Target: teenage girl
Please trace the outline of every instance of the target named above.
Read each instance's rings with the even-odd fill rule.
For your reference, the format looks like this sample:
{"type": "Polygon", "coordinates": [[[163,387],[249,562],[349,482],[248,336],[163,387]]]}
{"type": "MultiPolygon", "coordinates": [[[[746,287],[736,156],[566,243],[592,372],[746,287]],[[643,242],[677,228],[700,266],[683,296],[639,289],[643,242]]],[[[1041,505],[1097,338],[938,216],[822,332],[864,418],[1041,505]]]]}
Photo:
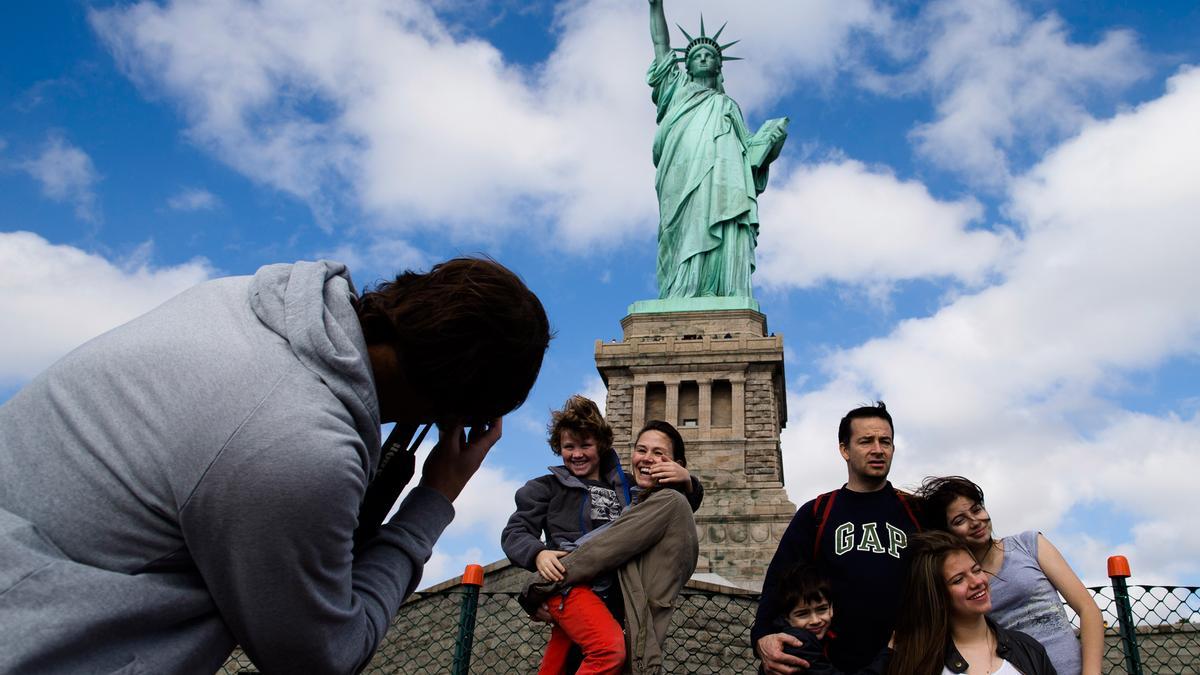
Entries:
{"type": "Polygon", "coordinates": [[[989,590],[989,578],[962,539],[948,533],[935,531],[915,535],[910,539],[911,564],[894,638],[892,657],[888,664],[888,675],[1057,675],[1056,671],[1041,644],[1025,633],[1003,628],[986,617],[992,606],[989,590]]]}

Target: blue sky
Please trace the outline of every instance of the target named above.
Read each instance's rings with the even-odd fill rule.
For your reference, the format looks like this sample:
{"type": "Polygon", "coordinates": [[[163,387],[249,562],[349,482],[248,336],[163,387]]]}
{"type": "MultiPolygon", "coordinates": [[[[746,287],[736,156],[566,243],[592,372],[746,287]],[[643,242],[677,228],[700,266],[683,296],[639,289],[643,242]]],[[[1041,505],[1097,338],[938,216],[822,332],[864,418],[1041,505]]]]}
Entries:
{"type": "MultiPolygon", "coordinates": [[[[953,0],[925,3],[873,0],[732,2],[667,0],[668,20],[692,31],[701,13],[738,43],[724,79],[752,125],[786,114],[791,135],[762,198],[756,293],[773,331],[785,335],[790,419],[783,438],[788,493],[797,505],[845,479],[834,438],[837,418],[848,408],[881,396],[896,414],[898,450],[892,480],[907,487],[932,474],[963,473],[984,485],[998,532],[1042,529],[1090,583],[1103,581],[1105,556],[1126,553],[1139,583],[1200,583],[1200,539],[1188,517],[1200,465],[1200,276],[1195,261],[1200,242],[1200,8],[1190,2],[953,0]]],[[[497,538],[517,487],[553,461],[542,436],[548,412],[573,392],[601,392],[592,357],[595,340],[617,338],[627,304],[654,296],[655,203],[650,148],[655,116],[643,78],[652,52],[644,0],[363,2],[46,2],[9,3],[0,32],[0,401],[72,347],[208,277],[251,273],[262,264],[330,256],[348,262],[359,285],[461,253],[486,252],[517,270],[543,299],[557,334],[529,402],[506,421],[505,437],[459,502],[459,517],[435,550],[427,583],[501,557],[497,538]]]]}

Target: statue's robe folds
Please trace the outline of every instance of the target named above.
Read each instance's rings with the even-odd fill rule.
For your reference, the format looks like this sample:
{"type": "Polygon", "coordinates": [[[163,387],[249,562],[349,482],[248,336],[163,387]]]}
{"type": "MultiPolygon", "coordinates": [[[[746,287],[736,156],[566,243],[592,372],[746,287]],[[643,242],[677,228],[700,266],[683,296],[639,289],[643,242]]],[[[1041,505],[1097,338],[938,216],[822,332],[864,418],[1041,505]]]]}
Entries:
{"type": "Polygon", "coordinates": [[[716,296],[751,296],[751,277],[758,232],[757,196],[766,188],[769,164],[778,154],[784,140],[769,141],[769,129],[786,124],[786,119],[768,121],[755,135],[749,132],[738,104],[722,92],[696,84],[669,56],[653,61],[647,77],[657,109],[658,128],[653,149],[660,214],[658,237],[657,277],[660,298],[716,296]]]}

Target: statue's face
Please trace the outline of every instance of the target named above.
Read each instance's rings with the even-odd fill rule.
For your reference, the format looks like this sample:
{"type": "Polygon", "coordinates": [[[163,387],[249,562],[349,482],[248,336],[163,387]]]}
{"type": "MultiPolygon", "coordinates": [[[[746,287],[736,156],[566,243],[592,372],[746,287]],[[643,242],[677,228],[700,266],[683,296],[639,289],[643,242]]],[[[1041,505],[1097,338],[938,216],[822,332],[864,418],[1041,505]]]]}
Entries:
{"type": "Polygon", "coordinates": [[[706,47],[699,47],[692,52],[687,61],[687,73],[693,77],[704,76],[712,76],[720,73],[721,67],[721,63],[719,55],[713,50],[706,47]]]}

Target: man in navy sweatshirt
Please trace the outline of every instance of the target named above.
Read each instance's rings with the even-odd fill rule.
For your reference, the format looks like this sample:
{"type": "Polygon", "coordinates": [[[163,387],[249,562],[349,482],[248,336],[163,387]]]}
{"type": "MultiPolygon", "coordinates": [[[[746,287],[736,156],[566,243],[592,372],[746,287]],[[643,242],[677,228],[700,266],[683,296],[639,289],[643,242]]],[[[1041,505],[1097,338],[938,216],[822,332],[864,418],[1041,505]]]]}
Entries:
{"type": "Polygon", "coordinates": [[[766,574],[759,609],[750,636],[767,674],[802,673],[809,664],[784,652],[785,645],[799,646],[796,638],[773,630],[770,612],[781,579],[801,562],[813,562],[829,580],[837,610],[831,630],[839,637],[830,643],[829,656],[835,667],[849,673],[860,669],[879,653],[889,639],[900,600],[908,535],[920,530],[911,497],[893,488],[887,479],[894,451],[892,418],[882,403],[853,409],[842,418],[838,432],[839,450],[847,465],[848,481],[841,488],[819,496],[800,507],[784,534],[766,574]]]}

